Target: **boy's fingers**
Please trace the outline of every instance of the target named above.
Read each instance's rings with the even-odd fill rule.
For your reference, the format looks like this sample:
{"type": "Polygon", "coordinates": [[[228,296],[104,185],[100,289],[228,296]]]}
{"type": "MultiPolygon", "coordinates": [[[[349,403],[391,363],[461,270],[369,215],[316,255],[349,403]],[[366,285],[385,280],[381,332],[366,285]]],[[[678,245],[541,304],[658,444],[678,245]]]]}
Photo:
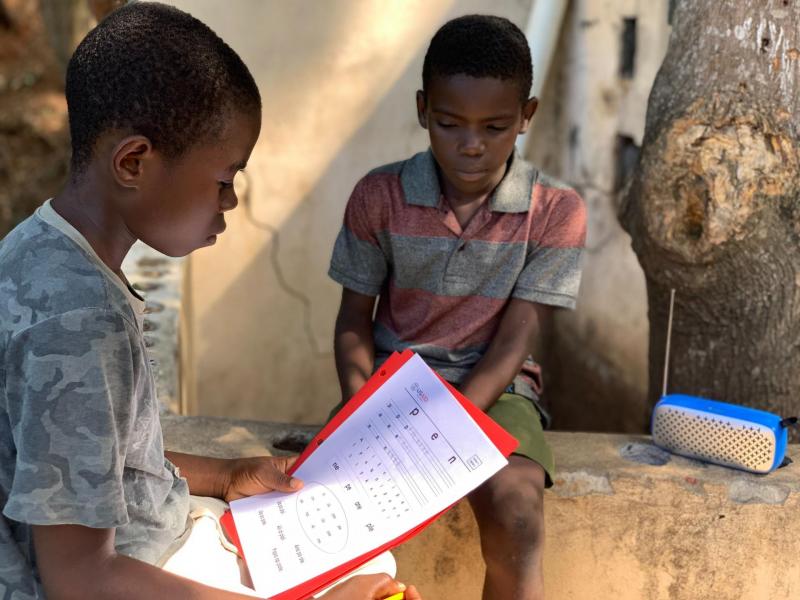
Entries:
{"type": "Polygon", "coordinates": [[[372,597],[376,600],[383,599],[400,592],[405,592],[406,586],[392,578],[387,574],[380,574],[378,575],[373,575],[376,579],[374,586],[372,589],[372,597]]]}
{"type": "Polygon", "coordinates": [[[266,468],[262,468],[259,477],[265,487],[280,491],[290,492],[299,490],[303,484],[301,480],[287,474],[275,465],[270,463],[266,468]]]}
{"type": "Polygon", "coordinates": [[[298,455],[291,455],[293,456],[273,457],[268,457],[267,460],[273,467],[283,472],[288,473],[299,457],[298,455]]]}
{"type": "Polygon", "coordinates": [[[415,587],[413,585],[409,585],[404,593],[404,600],[422,600],[422,597],[415,587]]]}

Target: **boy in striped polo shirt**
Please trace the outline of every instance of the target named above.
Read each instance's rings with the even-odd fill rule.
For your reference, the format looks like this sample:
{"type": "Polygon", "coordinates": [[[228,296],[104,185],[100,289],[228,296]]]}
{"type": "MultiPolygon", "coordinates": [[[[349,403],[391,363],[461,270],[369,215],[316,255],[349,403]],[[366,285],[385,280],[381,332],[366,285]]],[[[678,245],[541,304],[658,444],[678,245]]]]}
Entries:
{"type": "Polygon", "coordinates": [[[548,178],[513,152],[517,135],[527,130],[538,100],[528,97],[533,79],[530,52],[524,34],[507,19],[473,14],[447,22],[433,37],[423,65],[423,89],[417,92],[418,119],[430,135],[430,149],[409,159],[373,170],[356,185],[345,210],[344,225],[335,243],[329,275],[344,287],[335,330],[336,361],[344,403],[392,352],[410,348],[521,441],[509,464],[469,497],[479,525],[486,570],[483,598],[524,600],[542,598],[543,489],[553,483],[553,457],[545,439],[536,394],[517,377],[556,307],[574,308],[580,279],[579,259],[585,239],[586,218],[583,200],[571,189],[548,178]]]}

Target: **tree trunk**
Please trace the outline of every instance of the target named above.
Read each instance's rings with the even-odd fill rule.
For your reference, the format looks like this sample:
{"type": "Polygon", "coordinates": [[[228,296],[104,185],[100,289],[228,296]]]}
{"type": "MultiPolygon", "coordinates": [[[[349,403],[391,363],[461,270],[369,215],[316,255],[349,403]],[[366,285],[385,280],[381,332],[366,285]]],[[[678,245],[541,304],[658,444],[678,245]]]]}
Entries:
{"type": "Polygon", "coordinates": [[[0,0],[0,29],[5,29],[7,30],[12,28],[12,22],[3,0],[0,0]]]}
{"type": "Polygon", "coordinates": [[[646,275],[650,322],[650,398],[653,403],[660,397],[670,288],[676,288],[669,391],[749,405],[787,415],[800,413],[800,117],[800,0],[681,0],[675,8],[669,48],[650,95],[641,157],[619,215],[646,275]]]}
{"type": "Polygon", "coordinates": [[[62,73],[64,73],[69,60],[78,44],[94,24],[86,0],[39,0],[39,9],[46,33],[47,39],[61,68],[62,73]]]}

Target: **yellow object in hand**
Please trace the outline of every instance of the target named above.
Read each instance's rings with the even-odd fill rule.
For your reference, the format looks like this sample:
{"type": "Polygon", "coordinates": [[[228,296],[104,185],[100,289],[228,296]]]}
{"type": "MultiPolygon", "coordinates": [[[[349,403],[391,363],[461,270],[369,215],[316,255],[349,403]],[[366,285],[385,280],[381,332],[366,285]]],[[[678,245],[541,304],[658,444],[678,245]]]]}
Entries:
{"type": "Polygon", "coordinates": [[[395,594],[384,599],[385,600],[404,600],[405,597],[403,591],[399,593],[395,594]]]}

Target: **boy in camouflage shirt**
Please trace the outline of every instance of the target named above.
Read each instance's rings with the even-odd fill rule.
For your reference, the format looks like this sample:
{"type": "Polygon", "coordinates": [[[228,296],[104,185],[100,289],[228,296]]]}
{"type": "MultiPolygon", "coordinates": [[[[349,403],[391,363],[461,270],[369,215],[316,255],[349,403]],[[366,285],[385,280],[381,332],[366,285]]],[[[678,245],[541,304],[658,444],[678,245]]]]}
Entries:
{"type": "MultiPolygon", "coordinates": [[[[18,600],[48,596],[63,598],[247,598],[246,593],[223,592],[157,568],[188,535],[190,493],[229,500],[271,490],[294,491],[303,484],[285,474],[293,459],[269,458],[222,460],[164,452],[153,379],[142,335],[143,299],[129,286],[119,265],[137,238],[167,255],[180,256],[213,243],[225,227],[224,213],[237,205],[232,179],[247,161],[259,135],[261,102],[255,82],[240,58],[204,24],[176,9],[151,2],[131,4],[111,14],[80,44],[68,67],[66,89],[73,149],[71,177],[65,189],[9,234],[0,245],[0,598],[18,600]]],[[[383,598],[403,588],[386,574],[354,578],[324,596],[333,600],[383,598]]],[[[411,587],[406,597],[419,598],[411,587]]]]}

